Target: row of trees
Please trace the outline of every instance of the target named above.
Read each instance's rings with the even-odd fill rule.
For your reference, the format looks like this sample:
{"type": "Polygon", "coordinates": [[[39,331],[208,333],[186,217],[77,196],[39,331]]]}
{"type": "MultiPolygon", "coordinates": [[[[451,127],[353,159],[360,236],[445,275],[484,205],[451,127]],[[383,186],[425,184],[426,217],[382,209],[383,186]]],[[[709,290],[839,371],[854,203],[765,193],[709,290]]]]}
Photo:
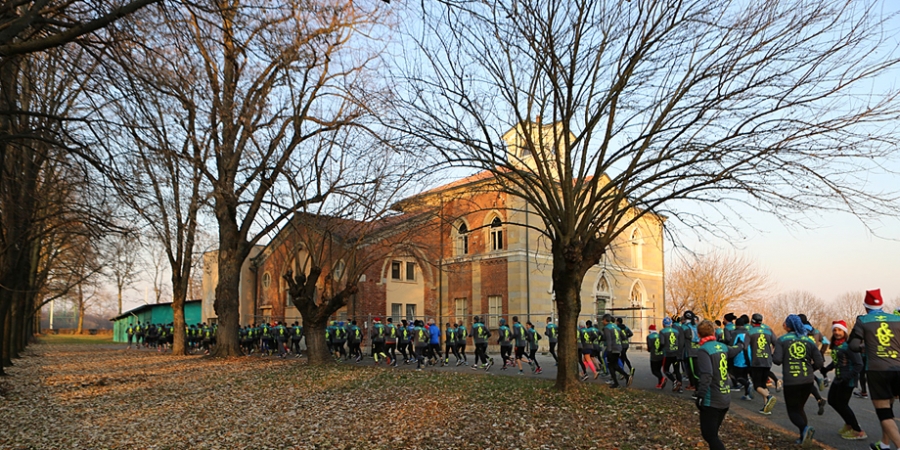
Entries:
{"type": "MultiPolygon", "coordinates": [[[[799,290],[779,292],[769,275],[750,258],[738,254],[718,251],[702,255],[696,255],[680,260],[666,271],[667,313],[674,316],[690,310],[705,318],[721,320],[726,313],[732,312],[738,315],[762,313],[767,323],[779,330],[779,325],[788,314],[806,314],[812,324],[828,334],[832,321],[845,320],[851,327],[857,316],[865,313],[862,303],[865,292],[846,292],[829,299],[823,299],[808,291],[799,290]]],[[[890,307],[900,307],[900,296],[889,303],[890,307]]]]}
{"type": "MultiPolygon", "coordinates": [[[[41,254],[60,247],[43,240],[46,230],[64,229],[91,239],[127,231],[119,215],[133,219],[165,249],[170,269],[177,334],[183,331],[183,304],[198,228],[215,228],[218,252],[215,308],[220,325],[216,357],[238,355],[238,273],[252,246],[302,212],[317,218],[334,217],[367,224],[386,215],[385,208],[417,176],[418,156],[430,157],[425,174],[440,168],[489,171],[500,190],[522,198],[542,221],[527,225],[548,239],[553,257],[552,280],[562,330],[557,388],[576,386],[575,331],[584,274],[608,251],[614,240],[648,212],[667,217],[666,228],[676,239],[685,231],[727,238],[740,217],[728,208],[744,205],[791,221],[816,208],[847,210],[863,218],[898,213],[896,198],[865,183],[896,153],[897,91],[870,89],[871,82],[899,63],[878,2],[771,0],[750,6],[729,0],[583,0],[443,1],[391,6],[347,0],[209,0],[189,2],[15,1],[0,8],[0,141],[2,147],[0,293],[4,356],[29,334],[21,325],[36,301],[41,254]],[[702,214],[688,213],[687,204],[709,206],[702,214]],[[79,13],[62,21],[52,15],[67,10],[79,13]],[[502,137],[513,129],[512,149],[502,137]]],[[[361,270],[355,269],[329,290],[324,251],[312,251],[302,272],[289,276],[291,296],[309,326],[319,326],[354,292],[361,270]]],[[[310,234],[306,249],[356,249],[367,240],[364,232],[310,234]]]]}

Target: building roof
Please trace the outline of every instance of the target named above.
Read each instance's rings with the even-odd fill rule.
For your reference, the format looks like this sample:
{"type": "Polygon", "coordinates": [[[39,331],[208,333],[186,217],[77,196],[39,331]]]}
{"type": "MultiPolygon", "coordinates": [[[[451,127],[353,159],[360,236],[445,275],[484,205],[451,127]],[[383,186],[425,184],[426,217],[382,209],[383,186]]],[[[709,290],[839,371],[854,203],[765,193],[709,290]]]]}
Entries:
{"type": "MultiPolygon", "coordinates": [[[[147,304],[142,305],[130,310],[110,319],[110,321],[114,322],[118,320],[126,317],[143,311],[147,309],[151,309],[155,307],[167,306],[171,308],[172,302],[163,303],[147,304]]],[[[202,300],[186,300],[185,305],[192,303],[198,303],[202,300]]]]}

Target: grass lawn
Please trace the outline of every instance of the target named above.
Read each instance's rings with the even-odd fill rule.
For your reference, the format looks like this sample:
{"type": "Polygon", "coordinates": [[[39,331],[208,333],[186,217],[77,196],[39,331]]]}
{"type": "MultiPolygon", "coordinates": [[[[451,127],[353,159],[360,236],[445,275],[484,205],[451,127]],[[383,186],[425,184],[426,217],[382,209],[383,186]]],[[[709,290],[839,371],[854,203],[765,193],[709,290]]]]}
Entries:
{"type": "Polygon", "coordinates": [[[44,344],[53,345],[60,345],[62,344],[69,345],[73,344],[78,345],[105,344],[113,344],[113,337],[111,334],[107,335],[76,335],[72,334],[58,335],[49,334],[43,335],[38,339],[44,344]]]}
{"type": "MultiPolygon", "coordinates": [[[[528,448],[668,449],[707,448],[701,439],[695,407],[686,401],[637,390],[614,390],[588,383],[569,393],[556,393],[549,381],[476,373],[436,373],[343,365],[309,368],[304,361],[249,357],[219,360],[198,356],[174,357],[153,352],[106,349],[92,345],[33,345],[0,384],[0,447],[58,448],[357,448],[361,449],[528,448]]],[[[728,416],[721,433],[730,449],[792,448],[793,438],[728,416]]]]}

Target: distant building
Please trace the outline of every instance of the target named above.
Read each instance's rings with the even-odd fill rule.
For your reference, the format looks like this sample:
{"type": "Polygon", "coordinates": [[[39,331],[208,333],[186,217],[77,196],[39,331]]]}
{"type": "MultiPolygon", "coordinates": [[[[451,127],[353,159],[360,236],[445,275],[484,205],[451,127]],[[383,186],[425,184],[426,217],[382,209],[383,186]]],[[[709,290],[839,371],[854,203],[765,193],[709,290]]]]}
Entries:
{"type": "MultiPolygon", "coordinates": [[[[457,319],[471,325],[473,316],[482,315],[490,327],[496,327],[500,319],[517,315],[523,323],[529,319],[542,331],[547,316],[556,316],[551,277],[552,259],[548,242],[532,227],[543,222],[523,200],[491,188],[494,179],[490,172],[482,172],[408,198],[393,206],[399,214],[380,225],[385,240],[366,243],[373,248],[393,245],[389,231],[405,227],[417,230],[412,239],[416,244],[399,247],[365,272],[359,282],[359,292],[334,318],[340,320],[356,319],[364,326],[373,316],[393,317],[396,322],[403,318],[434,318],[442,324],[457,319]]],[[[663,217],[648,213],[618,239],[599,263],[587,272],[581,292],[583,320],[596,320],[597,316],[607,312],[620,317],[634,330],[634,342],[642,342],[646,328],[653,322],[660,326],[664,314],[663,217]]],[[[304,226],[314,226],[315,220],[298,214],[291,226],[284,227],[273,240],[245,263],[241,281],[241,323],[301,320],[299,312],[290,301],[283,275],[291,268],[296,274],[308,257],[298,235],[304,226]]],[[[323,263],[325,272],[339,278],[344,268],[342,260],[323,263]]],[[[204,293],[214,292],[213,278],[204,275],[204,293]]],[[[514,136],[507,134],[511,152],[515,151],[514,136]]],[[[204,318],[211,317],[207,312],[207,298],[204,294],[204,318]]]]}
{"type": "MultiPolygon", "coordinates": [[[[167,303],[151,304],[143,305],[133,309],[111,319],[113,323],[113,342],[127,342],[127,329],[129,325],[146,324],[168,324],[173,322],[173,317],[172,302],[167,303]]],[[[192,300],[185,302],[184,308],[185,312],[185,323],[188,325],[201,323],[201,300],[192,300]]]]}

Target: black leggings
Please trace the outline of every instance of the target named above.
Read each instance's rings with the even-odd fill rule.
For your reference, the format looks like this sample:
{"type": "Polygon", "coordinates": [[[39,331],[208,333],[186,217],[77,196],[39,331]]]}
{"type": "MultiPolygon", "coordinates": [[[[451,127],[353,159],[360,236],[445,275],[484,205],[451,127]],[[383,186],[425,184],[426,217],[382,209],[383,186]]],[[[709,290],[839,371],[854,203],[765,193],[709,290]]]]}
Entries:
{"type": "Polygon", "coordinates": [[[400,344],[399,342],[399,350],[401,353],[403,357],[405,362],[408,362],[410,358],[407,353],[407,348],[409,344],[405,342],[401,342],[400,344]]]}
{"type": "Polygon", "coordinates": [[[652,360],[650,362],[651,373],[657,378],[658,384],[662,383],[664,379],[662,372],[662,365],[663,361],[661,360],[656,361],[652,360]]]}
{"type": "Polygon", "coordinates": [[[678,361],[676,357],[665,357],[663,361],[664,361],[664,372],[667,377],[673,382],[680,382],[682,378],[680,370],[680,361],[678,361]],[[674,375],[672,370],[674,366],[674,375]]]}
{"type": "Polygon", "coordinates": [[[700,416],[700,428],[703,439],[708,443],[710,450],[725,450],[725,447],[718,435],[719,429],[726,415],[728,408],[723,409],[701,406],[699,414],[700,416]]]}
{"type": "Polygon", "coordinates": [[[788,415],[792,423],[797,426],[801,434],[808,423],[804,408],[806,402],[812,393],[813,383],[808,383],[797,385],[785,385],[783,391],[785,399],[785,403],[788,415]]]}
{"type": "Polygon", "coordinates": [[[487,348],[488,344],[486,343],[475,343],[475,364],[479,364],[478,363],[480,357],[482,364],[487,364],[488,360],[487,355],[487,348]]]}
{"type": "Polygon", "coordinates": [[[458,344],[458,353],[462,360],[467,362],[466,351],[466,345],[468,345],[464,342],[458,344]]]}
{"type": "Polygon", "coordinates": [[[623,348],[620,354],[620,359],[623,364],[623,368],[626,363],[630,371],[631,368],[632,370],[632,365],[630,361],[627,356],[627,349],[623,348]]]}
{"type": "Polygon", "coordinates": [[[557,342],[550,342],[549,345],[549,351],[550,353],[553,357],[555,361],[558,361],[558,357],[556,353],[556,350],[557,342]]]}
{"type": "Polygon", "coordinates": [[[501,358],[504,362],[504,365],[511,364],[511,359],[512,347],[510,346],[501,346],[500,349],[501,358]]]}
{"type": "Polygon", "coordinates": [[[852,395],[854,388],[846,382],[833,383],[830,388],[828,395],[828,404],[832,406],[835,410],[839,414],[846,424],[852,427],[854,431],[861,431],[860,427],[853,411],[849,406],[849,401],[852,395]]]}
{"type": "Polygon", "coordinates": [[[536,368],[540,368],[540,365],[536,360],[535,356],[538,349],[533,347],[532,347],[529,352],[528,358],[535,364],[536,368]]]}
{"type": "Polygon", "coordinates": [[[397,346],[396,342],[392,342],[394,343],[387,343],[385,344],[386,352],[390,358],[392,362],[397,360],[396,359],[396,346],[397,346]]]}

